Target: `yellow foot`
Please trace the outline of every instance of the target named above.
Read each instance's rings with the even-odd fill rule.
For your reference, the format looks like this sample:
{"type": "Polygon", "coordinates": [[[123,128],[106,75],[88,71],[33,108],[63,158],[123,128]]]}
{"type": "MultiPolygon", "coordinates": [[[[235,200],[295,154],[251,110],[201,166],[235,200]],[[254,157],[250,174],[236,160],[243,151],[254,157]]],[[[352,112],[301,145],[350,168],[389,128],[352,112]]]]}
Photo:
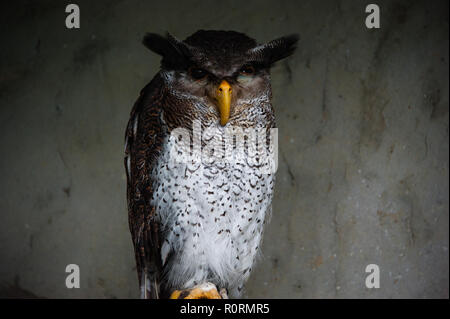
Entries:
{"type": "Polygon", "coordinates": [[[225,289],[221,289],[219,293],[215,285],[209,282],[207,282],[196,286],[190,289],[180,290],[176,290],[171,294],[170,299],[228,299],[228,297],[225,289]]]}

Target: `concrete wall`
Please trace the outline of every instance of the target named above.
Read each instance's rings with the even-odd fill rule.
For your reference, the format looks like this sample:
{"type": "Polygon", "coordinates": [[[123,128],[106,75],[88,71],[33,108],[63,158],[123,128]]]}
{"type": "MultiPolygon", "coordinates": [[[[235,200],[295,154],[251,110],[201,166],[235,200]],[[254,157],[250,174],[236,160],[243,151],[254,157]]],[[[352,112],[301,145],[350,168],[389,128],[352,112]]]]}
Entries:
{"type": "Polygon", "coordinates": [[[365,29],[365,1],[191,1],[110,1],[75,1],[81,7],[81,30],[65,29],[64,1],[23,1],[1,9],[0,100],[0,295],[59,298],[137,298],[138,293],[131,239],[128,230],[125,191],[125,176],[122,160],[124,130],[130,110],[140,90],[158,70],[159,58],[139,44],[144,33],[169,31],[182,39],[199,29],[232,29],[247,33],[261,42],[294,32],[299,33],[301,40],[296,55],[273,68],[274,103],[279,126],[280,160],[272,221],[266,229],[262,257],[247,286],[246,296],[270,298],[449,298],[449,152],[448,1],[377,1],[381,8],[381,29],[365,29]],[[65,266],[73,262],[81,267],[81,289],[65,288],[65,266]],[[373,263],[380,266],[381,289],[365,288],[365,266],[373,263]]]}

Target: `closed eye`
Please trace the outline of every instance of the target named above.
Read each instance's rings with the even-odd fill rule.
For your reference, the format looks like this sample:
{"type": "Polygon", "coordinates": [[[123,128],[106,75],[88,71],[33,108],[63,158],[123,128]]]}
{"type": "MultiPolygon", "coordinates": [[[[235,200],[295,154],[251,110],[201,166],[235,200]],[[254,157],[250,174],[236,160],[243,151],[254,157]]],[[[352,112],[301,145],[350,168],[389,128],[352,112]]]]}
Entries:
{"type": "Polygon", "coordinates": [[[247,66],[243,66],[239,71],[239,74],[242,75],[253,75],[255,73],[255,69],[254,67],[250,65],[245,65],[247,66]]]}
{"type": "Polygon", "coordinates": [[[190,68],[189,68],[188,72],[191,77],[196,80],[200,80],[206,77],[209,73],[205,70],[201,68],[196,67],[192,67],[190,68]]]}

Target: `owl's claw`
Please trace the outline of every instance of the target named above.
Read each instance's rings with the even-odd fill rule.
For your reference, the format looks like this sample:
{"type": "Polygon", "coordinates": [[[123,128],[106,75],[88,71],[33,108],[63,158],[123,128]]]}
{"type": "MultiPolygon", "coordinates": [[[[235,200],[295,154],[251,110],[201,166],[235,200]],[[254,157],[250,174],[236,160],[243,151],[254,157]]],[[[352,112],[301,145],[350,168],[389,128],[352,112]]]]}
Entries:
{"type": "Polygon", "coordinates": [[[221,289],[219,293],[215,285],[209,282],[204,283],[189,289],[181,290],[176,290],[171,294],[170,299],[228,299],[228,297],[225,289],[221,289]]]}
{"type": "Polygon", "coordinates": [[[224,299],[229,299],[228,294],[227,296],[227,292],[225,288],[222,288],[219,293],[220,293],[220,294],[223,300],[224,299]]]}

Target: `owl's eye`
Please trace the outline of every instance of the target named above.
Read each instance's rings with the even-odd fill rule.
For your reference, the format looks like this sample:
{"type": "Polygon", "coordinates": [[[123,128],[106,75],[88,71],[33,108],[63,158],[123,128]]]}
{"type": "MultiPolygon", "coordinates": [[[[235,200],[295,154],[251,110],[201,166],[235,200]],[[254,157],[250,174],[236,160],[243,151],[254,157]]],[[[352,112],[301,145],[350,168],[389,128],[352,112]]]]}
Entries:
{"type": "Polygon", "coordinates": [[[208,73],[204,69],[193,67],[189,69],[189,73],[191,77],[197,80],[203,79],[203,78],[207,76],[208,73]]]}
{"type": "Polygon", "coordinates": [[[241,68],[239,72],[240,72],[241,75],[251,75],[255,73],[255,70],[253,66],[245,66],[241,68]]]}

